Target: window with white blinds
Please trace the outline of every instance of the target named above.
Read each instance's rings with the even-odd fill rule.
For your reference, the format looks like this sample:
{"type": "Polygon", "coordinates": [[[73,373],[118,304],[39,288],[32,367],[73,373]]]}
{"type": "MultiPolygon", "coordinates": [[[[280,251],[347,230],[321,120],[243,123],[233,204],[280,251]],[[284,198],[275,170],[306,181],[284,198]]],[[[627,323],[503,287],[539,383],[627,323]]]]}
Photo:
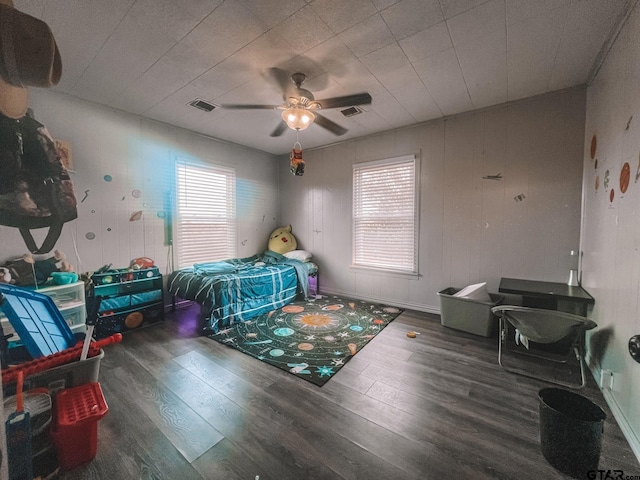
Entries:
{"type": "Polygon", "coordinates": [[[414,155],[353,165],[353,265],[413,274],[417,273],[418,216],[417,207],[417,163],[414,155]]]}
{"type": "Polygon", "coordinates": [[[178,268],[190,266],[196,263],[215,261],[235,257],[236,253],[236,183],[235,170],[198,162],[179,160],[176,164],[176,203],[175,240],[178,268]]]}

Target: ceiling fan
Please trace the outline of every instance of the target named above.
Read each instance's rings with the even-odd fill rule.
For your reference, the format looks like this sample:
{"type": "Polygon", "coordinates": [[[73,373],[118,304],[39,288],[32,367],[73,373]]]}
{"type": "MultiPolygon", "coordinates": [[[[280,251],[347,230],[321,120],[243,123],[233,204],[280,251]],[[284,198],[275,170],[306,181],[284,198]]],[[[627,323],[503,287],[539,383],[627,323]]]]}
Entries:
{"type": "Polygon", "coordinates": [[[282,136],[287,127],[297,131],[307,128],[310,124],[315,123],[319,126],[339,136],[345,134],[348,130],[329,119],[319,114],[318,110],[371,104],[371,96],[367,93],[362,93],[338,97],[316,100],[310,91],[301,87],[307,76],[299,72],[293,74],[289,77],[285,72],[277,68],[271,68],[268,72],[270,76],[278,85],[283,92],[284,103],[277,105],[233,104],[221,104],[221,108],[236,109],[269,109],[282,110],[282,120],[270,135],[274,137],[282,136]]]}

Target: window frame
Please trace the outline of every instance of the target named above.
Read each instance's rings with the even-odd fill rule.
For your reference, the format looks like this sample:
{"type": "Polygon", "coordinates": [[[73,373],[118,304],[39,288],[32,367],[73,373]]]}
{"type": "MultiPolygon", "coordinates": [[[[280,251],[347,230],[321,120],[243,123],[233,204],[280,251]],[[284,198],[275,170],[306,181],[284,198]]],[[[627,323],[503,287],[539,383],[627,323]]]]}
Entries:
{"type": "Polygon", "coordinates": [[[420,155],[411,154],[352,164],[352,241],[351,268],[369,270],[384,273],[398,274],[404,276],[419,276],[419,268],[420,204],[420,155]],[[368,169],[390,167],[410,163],[413,165],[413,242],[413,266],[405,268],[395,268],[378,264],[374,262],[366,263],[362,263],[363,258],[358,258],[357,251],[357,216],[358,200],[356,197],[357,191],[358,171],[362,171],[368,169]]]}
{"type": "MultiPolygon", "coordinates": [[[[176,264],[178,269],[189,267],[195,264],[237,257],[237,180],[236,169],[233,167],[196,159],[184,157],[176,157],[174,169],[173,240],[173,245],[176,264]],[[181,209],[182,197],[189,194],[184,192],[182,185],[189,182],[189,179],[183,180],[180,169],[185,170],[191,169],[191,174],[194,179],[203,177],[197,175],[197,169],[209,175],[222,177],[220,183],[225,185],[224,192],[218,195],[217,200],[225,202],[219,205],[220,209],[210,215],[198,215],[197,210],[201,209],[210,213],[212,204],[208,201],[216,201],[216,196],[208,196],[212,191],[201,187],[194,192],[198,203],[194,206],[197,212],[191,213],[195,219],[214,221],[212,225],[219,225],[221,218],[226,226],[227,234],[224,241],[212,244],[210,248],[202,248],[202,256],[191,263],[189,263],[196,254],[187,255],[184,251],[185,240],[183,237],[184,213],[181,209]],[[205,192],[207,194],[206,203],[203,201],[205,192]]],[[[185,232],[186,237],[189,238],[189,232],[185,232]]],[[[185,175],[189,175],[188,171],[185,175]]]]}

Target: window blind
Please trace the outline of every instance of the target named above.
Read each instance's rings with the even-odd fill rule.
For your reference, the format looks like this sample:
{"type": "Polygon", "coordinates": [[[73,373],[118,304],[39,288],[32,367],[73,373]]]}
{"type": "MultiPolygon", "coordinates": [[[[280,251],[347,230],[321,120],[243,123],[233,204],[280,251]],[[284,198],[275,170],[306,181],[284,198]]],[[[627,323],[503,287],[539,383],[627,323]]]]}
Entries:
{"type": "Polygon", "coordinates": [[[417,273],[417,211],[416,160],[414,156],[407,156],[397,158],[354,165],[353,170],[353,265],[412,273],[417,273]]]}
{"type": "Polygon", "coordinates": [[[234,170],[204,163],[197,163],[183,160],[176,163],[176,223],[175,241],[178,269],[198,263],[221,260],[236,256],[236,179],[234,170]]]}

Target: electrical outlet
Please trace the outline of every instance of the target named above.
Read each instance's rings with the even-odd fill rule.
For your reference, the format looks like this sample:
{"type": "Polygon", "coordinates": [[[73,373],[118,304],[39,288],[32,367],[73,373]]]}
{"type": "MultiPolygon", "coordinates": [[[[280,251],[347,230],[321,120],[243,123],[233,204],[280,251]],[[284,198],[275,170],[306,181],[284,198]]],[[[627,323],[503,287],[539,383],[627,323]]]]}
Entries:
{"type": "Polygon", "coordinates": [[[603,370],[601,371],[600,380],[600,388],[608,390],[612,390],[613,388],[614,375],[612,371],[608,370],[603,370]]]}

